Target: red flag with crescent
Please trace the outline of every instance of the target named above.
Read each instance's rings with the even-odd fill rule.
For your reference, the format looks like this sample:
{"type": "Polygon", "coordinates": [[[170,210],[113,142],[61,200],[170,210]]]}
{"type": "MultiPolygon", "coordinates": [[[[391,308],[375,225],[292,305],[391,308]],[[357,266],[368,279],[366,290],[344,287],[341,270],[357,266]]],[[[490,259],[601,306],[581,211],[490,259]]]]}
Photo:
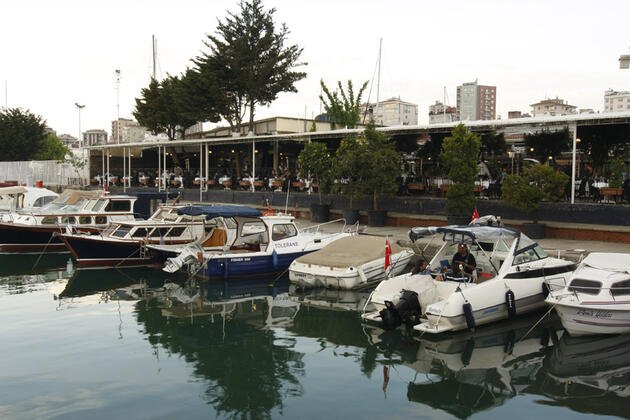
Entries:
{"type": "Polygon", "coordinates": [[[385,256],[384,265],[384,269],[387,270],[391,263],[391,247],[388,239],[386,239],[385,250],[385,256]]]}
{"type": "Polygon", "coordinates": [[[475,206],[473,213],[471,222],[475,220],[480,218],[479,214],[475,206]]]}

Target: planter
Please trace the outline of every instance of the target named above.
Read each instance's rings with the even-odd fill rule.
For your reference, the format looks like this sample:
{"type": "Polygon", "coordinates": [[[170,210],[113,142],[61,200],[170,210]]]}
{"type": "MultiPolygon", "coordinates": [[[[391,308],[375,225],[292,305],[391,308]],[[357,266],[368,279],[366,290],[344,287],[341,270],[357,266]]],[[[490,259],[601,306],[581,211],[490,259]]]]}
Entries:
{"type": "Polygon", "coordinates": [[[330,204],[325,204],[311,203],[310,206],[311,217],[311,221],[316,222],[325,222],[329,221],[330,217],[330,204]]]}
{"type": "Polygon", "coordinates": [[[347,225],[352,225],[356,224],[359,220],[360,214],[359,215],[359,210],[351,209],[347,209],[342,211],[342,213],[347,225]]]}
{"type": "Polygon", "coordinates": [[[544,239],[546,234],[546,225],[543,223],[524,223],[522,227],[522,232],[526,235],[532,239],[544,239]]]}
{"type": "Polygon", "coordinates": [[[385,226],[387,218],[387,210],[368,210],[368,226],[376,227],[380,227],[385,226]]]}

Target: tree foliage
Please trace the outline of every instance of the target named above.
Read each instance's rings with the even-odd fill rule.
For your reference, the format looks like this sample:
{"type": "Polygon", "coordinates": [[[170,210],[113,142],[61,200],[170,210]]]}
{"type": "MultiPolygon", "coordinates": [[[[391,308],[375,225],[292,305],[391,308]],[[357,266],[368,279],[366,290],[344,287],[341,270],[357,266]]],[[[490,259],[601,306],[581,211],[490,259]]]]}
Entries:
{"type": "Polygon", "coordinates": [[[337,81],[337,89],[331,91],[321,79],[320,84],[322,89],[323,95],[319,95],[325,110],[333,122],[340,124],[348,128],[354,128],[361,119],[361,113],[360,108],[362,96],[369,82],[365,81],[355,96],[353,84],[351,80],[347,80],[347,89],[343,87],[341,81],[337,81]]]}
{"type": "Polygon", "coordinates": [[[296,92],[295,83],[306,77],[306,73],[295,71],[295,67],[305,64],[298,61],[303,49],[295,45],[286,46],[289,30],[285,24],[277,26],[274,21],[275,8],[267,10],[263,8],[261,0],[240,1],[240,9],[237,13],[229,12],[224,21],[219,21],[214,35],[208,35],[205,44],[210,50],[210,54],[206,53],[194,60],[201,72],[207,71],[216,76],[221,83],[229,104],[229,111],[225,116],[232,127],[238,127],[244,115],[242,109],[248,108],[250,117],[249,126],[250,132],[254,129],[253,124],[256,106],[270,104],[280,92],[296,92]]]}
{"type": "Polygon", "coordinates": [[[481,159],[482,161],[489,157],[494,157],[502,155],[507,151],[507,145],[505,139],[504,133],[497,133],[493,131],[492,132],[486,133],[481,134],[481,159]]]}
{"type": "Polygon", "coordinates": [[[182,96],[183,86],[180,77],[170,75],[159,83],[156,79],[152,79],[148,87],[141,90],[141,98],[136,98],[136,108],[133,114],[137,121],[155,134],[161,133],[165,133],[170,140],[174,140],[178,133],[182,133],[188,127],[194,124],[196,121],[190,114],[188,109],[182,107],[182,96]]]}
{"type": "Polygon", "coordinates": [[[34,114],[27,110],[22,110],[19,108],[4,108],[0,113],[0,159],[7,161],[23,161],[33,159],[40,149],[44,139],[46,127],[45,122],[42,117],[34,114]]]}
{"type": "Polygon", "coordinates": [[[448,177],[453,183],[447,192],[447,212],[452,215],[462,216],[472,214],[473,209],[476,204],[476,198],[474,194],[474,184],[478,170],[477,165],[477,158],[479,154],[481,142],[480,138],[476,134],[469,131],[463,124],[460,124],[453,129],[451,136],[445,138],[442,144],[442,151],[440,155],[440,160],[448,172],[448,177]]]}
{"type": "Polygon", "coordinates": [[[540,162],[547,162],[549,155],[553,159],[558,156],[563,152],[569,150],[571,142],[571,137],[568,128],[558,131],[552,131],[545,129],[539,132],[525,135],[525,142],[529,150],[531,155],[535,156],[540,162]],[[533,147],[534,151],[530,151],[533,147]]]}
{"type": "Polygon", "coordinates": [[[308,142],[304,147],[298,156],[298,161],[301,175],[306,178],[310,176],[318,185],[319,202],[323,205],[323,191],[327,191],[332,179],[332,169],[330,156],[326,145],[321,142],[308,142]]]}
{"type": "Polygon", "coordinates": [[[335,153],[335,157],[332,164],[334,177],[339,180],[340,191],[349,197],[351,210],[353,206],[353,200],[362,196],[365,192],[363,181],[364,174],[362,170],[365,166],[367,157],[364,145],[365,142],[360,140],[357,136],[352,135],[342,139],[338,148],[335,153]]]}
{"type": "Polygon", "coordinates": [[[502,186],[502,197],[508,204],[531,215],[534,221],[537,222],[540,203],[544,201],[551,202],[559,201],[563,197],[565,188],[570,177],[548,165],[537,164],[523,169],[521,175],[508,175],[502,186]]]}
{"type": "Polygon", "coordinates": [[[593,164],[595,171],[601,174],[606,163],[610,160],[612,156],[619,156],[623,153],[627,143],[630,138],[630,125],[624,124],[622,125],[613,125],[591,126],[580,127],[579,133],[581,140],[579,147],[588,155],[593,164]]]}
{"type": "Polygon", "coordinates": [[[401,155],[396,150],[394,141],[383,133],[376,130],[372,121],[367,126],[362,136],[359,136],[357,142],[357,151],[359,158],[360,169],[358,175],[362,187],[361,191],[367,194],[371,194],[373,198],[373,209],[378,211],[378,198],[384,195],[395,193],[398,187],[396,179],[400,174],[401,168],[401,155]]]}
{"type": "Polygon", "coordinates": [[[49,133],[43,139],[40,146],[39,150],[34,154],[33,159],[38,160],[52,160],[63,161],[70,152],[68,148],[55,134],[49,133]]]}

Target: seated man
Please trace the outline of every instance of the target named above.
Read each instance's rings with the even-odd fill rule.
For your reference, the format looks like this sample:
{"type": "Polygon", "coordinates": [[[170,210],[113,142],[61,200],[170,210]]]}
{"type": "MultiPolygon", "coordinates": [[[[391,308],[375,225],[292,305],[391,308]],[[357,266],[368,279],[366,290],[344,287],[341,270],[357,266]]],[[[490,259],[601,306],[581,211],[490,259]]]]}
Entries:
{"type": "Polygon", "coordinates": [[[458,251],[453,257],[452,262],[453,272],[453,276],[458,277],[472,276],[472,274],[476,267],[476,261],[473,255],[469,253],[468,248],[466,244],[460,243],[458,247],[458,251]]]}

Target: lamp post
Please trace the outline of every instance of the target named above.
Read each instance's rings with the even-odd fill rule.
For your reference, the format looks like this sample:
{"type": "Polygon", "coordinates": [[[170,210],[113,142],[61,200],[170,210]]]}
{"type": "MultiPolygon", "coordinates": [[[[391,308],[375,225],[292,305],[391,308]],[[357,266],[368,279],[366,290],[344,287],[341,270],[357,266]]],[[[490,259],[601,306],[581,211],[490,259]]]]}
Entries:
{"type": "MultiPolygon", "coordinates": [[[[78,111],[78,134],[79,146],[81,150],[81,156],[83,161],[85,158],[85,150],[83,146],[83,140],[81,128],[81,111],[85,106],[86,105],[82,105],[77,102],[74,103],[76,104],[74,104],[78,111]]],[[[83,179],[81,182],[83,183],[83,179]]],[[[88,170],[89,172],[89,167],[88,170]]]]}

